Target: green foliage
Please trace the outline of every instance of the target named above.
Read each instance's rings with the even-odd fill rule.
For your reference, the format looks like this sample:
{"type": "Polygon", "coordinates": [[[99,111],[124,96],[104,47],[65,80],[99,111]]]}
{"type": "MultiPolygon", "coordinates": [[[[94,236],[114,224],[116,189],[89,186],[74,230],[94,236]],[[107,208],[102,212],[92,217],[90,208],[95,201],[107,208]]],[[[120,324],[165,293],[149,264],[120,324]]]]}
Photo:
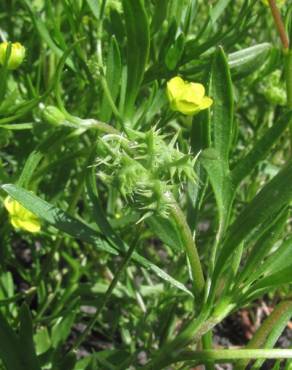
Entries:
{"type": "MultiPolygon", "coordinates": [[[[273,349],[291,316],[292,250],[291,228],[292,174],[291,149],[292,118],[291,93],[292,67],[291,50],[281,51],[270,10],[259,1],[145,0],[70,0],[55,2],[51,0],[3,0],[0,4],[0,41],[20,42],[26,49],[25,60],[13,71],[7,68],[11,43],[0,69],[0,218],[0,369],[15,370],[163,369],[172,366],[175,370],[205,364],[208,370],[214,369],[217,362],[230,361],[242,370],[254,359],[253,369],[259,368],[267,358],[277,358],[274,369],[284,366],[281,361],[292,356],[290,350],[273,349]],[[264,321],[247,346],[241,350],[218,350],[212,337],[213,329],[229,315],[243,308],[248,309],[264,296],[269,302],[278,302],[272,315],[264,321]],[[212,98],[213,105],[191,117],[172,111],[166,93],[166,82],[175,76],[204,85],[206,93],[199,87],[193,90],[212,98]],[[3,202],[8,195],[39,218],[42,230],[35,234],[13,228],[3,202]]],[[[280,11],[291,36],[291,6],[288,2],[280,11]]],[[[195,99],[178,96],[186,106],[195,99]]],[[[292,367],[288,360],[285,369],[292,367]]]]}

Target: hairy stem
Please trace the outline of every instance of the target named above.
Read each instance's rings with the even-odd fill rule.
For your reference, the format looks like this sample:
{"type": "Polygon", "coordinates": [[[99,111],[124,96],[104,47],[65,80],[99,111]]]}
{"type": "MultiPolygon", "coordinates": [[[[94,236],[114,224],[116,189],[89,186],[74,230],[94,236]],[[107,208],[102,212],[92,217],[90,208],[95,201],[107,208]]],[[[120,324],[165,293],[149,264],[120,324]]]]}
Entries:
{"type": "Polygon", "coordinates": [[[180,231],[181,236],[182,240],[191,268],[192,275],[193,279],[193,287],[194,293],[196,298],[201,298],[204,289],[205,283],[203,272],[200,260],[196,246],[190,229],[188,225],[185,217],[182,211],[179,206],[173,198],[171,194],[166,195],[171,205],[171,215],[177,226],[180,231]]]}

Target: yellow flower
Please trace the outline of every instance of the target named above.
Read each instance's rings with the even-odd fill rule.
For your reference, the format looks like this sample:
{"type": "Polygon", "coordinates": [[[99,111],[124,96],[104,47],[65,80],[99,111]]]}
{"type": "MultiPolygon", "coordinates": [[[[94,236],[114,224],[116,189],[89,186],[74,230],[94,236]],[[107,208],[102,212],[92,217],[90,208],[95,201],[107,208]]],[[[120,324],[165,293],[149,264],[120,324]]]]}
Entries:
{"type": "Polygon", "coordinates": [[[202,110],[209,108],[212,104],[213,100],[205,95],[205,89],[203,85],[199,83],[188,82],[177,76],[173,78],[167,82],[167,95],[170,102],[171,110],[178,111],[186,115],[193,115],[197,113],[202,110]]]}
{"type": "Polygon", "coordinates": [[[33,233],[40,231],[41,227],[40,221],[34,214],[23,207],[20,203],[8,196],[4,201],[4,205],[8,212],[10,216],[10,221],[13,227],[27,231],[33,233]]]}
{"type": "MultiPolygon", "coordinates": [[[[286,2],[286,0],[276,0],[276,4],[280,7],[284,5],[286,2]]],[[[269,1],[267,0],[262,0],[262,4],[263,3],[268,6],[269,5],[269,1]]]]}
{"type": "MultiPolygon", "coordinates": [[[[7,64],[7,68],[11,70],[17,69],[23,61],[25,57],[25,50],[24,46],[17,42],[11,44],[11,53],[7,64]]],[[[8,42],[2,42],[0,45],[0,65],[4,65],[6,57],[6,53],[8,49],[8,42]]]]}

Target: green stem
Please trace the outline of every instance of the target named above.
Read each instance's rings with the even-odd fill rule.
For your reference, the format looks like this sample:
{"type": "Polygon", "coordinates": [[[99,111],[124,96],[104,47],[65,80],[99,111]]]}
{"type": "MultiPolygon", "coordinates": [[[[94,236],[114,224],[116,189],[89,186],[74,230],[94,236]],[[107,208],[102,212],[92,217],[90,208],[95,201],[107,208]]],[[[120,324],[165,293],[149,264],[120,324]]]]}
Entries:
{"type": "MultiPolygon", "coordinates": [[[[241,359],[249,359],[247,360],[256,359],[292,359],[292,349],[242,349],[234,350],[226,349],[228,350],[222,349],[224,350],[215,350],[193,351],[187,351],[182,353],[177,357],[176,362],[189,361],[196,361],[196,365],[208,363],[209,361],[224,362],[228,361],[233,362],[237,361],[241,359]]],[[[167,365],[173,363],[169,361],[167,365]]]]}
{"type": "Polygon", "coordinates": [[[108,288],[103,299],[97,308],[97,309],[94,315],[89,323],[83,332],[80,336],[74,343],[72,347],[72,350],[77,349],[84,340],[86,337],[90,332],[98,319],[99,315],[106,304],[111,295],[113,291],[120,279],[122,274],[127,266],[130,260],[139,240],[140,236],[140,232],[138,230],[137,235],[137,237],[133,243],[131,245],[124,259],[108,288]]]}
{"type": "Polygon", "coordinates": [[[179,230],[186,253],[190,263],[193,281],[193,287],[194,293],[196,298],[200,298],[202,295],[204,289],[205,283],[203,272],[200,260],[196,246],[190,229],[187,223],[184,215],[182,211],[174,199],[172,195],[168,193],[166,196],[168,200],[171,205],[171,215],[176,223],[179,230]]]}
{"type": "MultiPolygon", "coordinates": [[[[213,344],[213,336],[212,329],[202,336],[202,346],[203,350],[212,350],[213,344]]],[[[213,361],[205,365],[206,370],[214,370],[214,363],[213,361]]]]}
{"type": "Polygon", "coordinates": [[[286,67],[286,81],[287,99],[287,105],[288,109],[292,109],[292,49],[285,51],[286,67]]]}

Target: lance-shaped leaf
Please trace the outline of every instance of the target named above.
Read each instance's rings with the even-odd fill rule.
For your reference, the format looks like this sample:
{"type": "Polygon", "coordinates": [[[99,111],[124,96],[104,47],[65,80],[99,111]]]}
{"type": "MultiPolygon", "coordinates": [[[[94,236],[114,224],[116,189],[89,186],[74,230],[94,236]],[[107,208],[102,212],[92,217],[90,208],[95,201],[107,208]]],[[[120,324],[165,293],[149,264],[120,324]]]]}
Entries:
{"type": "MultiPolygon", "coordinates": [[[[111,93],[111,97],[115,103],[119,90],[119,86],[120,88],[119,82],[121,78],[121,60],[119,47],[115,37],[113,36],[111,39],[109,49],[108,58],[107,56],[106,74],[105,78],[106,78],[109,90],[111,93]]],[[[111,118],[112,110],[111,106],[107,98],[106,94],[104,94],[102,100],[100,115],[100,119],[104,121],[104,122],[108,122],[111,118]]]]}
{"type": "Polygon", "coordinates": [[[233,125],[233,95],[231,78],[227,60],[222,48],[219,48],[215,55],[213,62],[211,73],[211,89],[210,94],[214,102],[212,109],[211,126],[213,131],[214,147],[218,152],[220,157],[228,163],[228,159],[234,132],[233,125]]]}
{"type": "Polygon", "coordinates": [[[128,118],[132,116],[135,101],[143,78],[146,64],[148,58],[150,41],[148,18],[142,0],[124,0],[122,1],[124,12],[127,40],[127,84],[125,100],[124,113],[125,117],[128,118]]]}
{"type": "Polygon", "coordinates": [[[210,182],[214,192],[218,209],[219,221],[219,225],[220,235],[224,230],[226,224],[227,224],[234,194],[234,189],[231,180],[230,172],[226,162],[221,159],[217,151],[213,149],[208,149],[203,152],[201,158],[201,162],[208,174],[210,182]]]}
{"type": "Polygon", "coordinates": [[[37,358],[34,344],[33,339],[33,326],[31,314],[29,309],[27,305],[23,304],[20,309],[19,318],[20,323],[19,334],[19,350],[22,356],[23,367],[29,369],[40,370],[40,365],[37,358]]]}

